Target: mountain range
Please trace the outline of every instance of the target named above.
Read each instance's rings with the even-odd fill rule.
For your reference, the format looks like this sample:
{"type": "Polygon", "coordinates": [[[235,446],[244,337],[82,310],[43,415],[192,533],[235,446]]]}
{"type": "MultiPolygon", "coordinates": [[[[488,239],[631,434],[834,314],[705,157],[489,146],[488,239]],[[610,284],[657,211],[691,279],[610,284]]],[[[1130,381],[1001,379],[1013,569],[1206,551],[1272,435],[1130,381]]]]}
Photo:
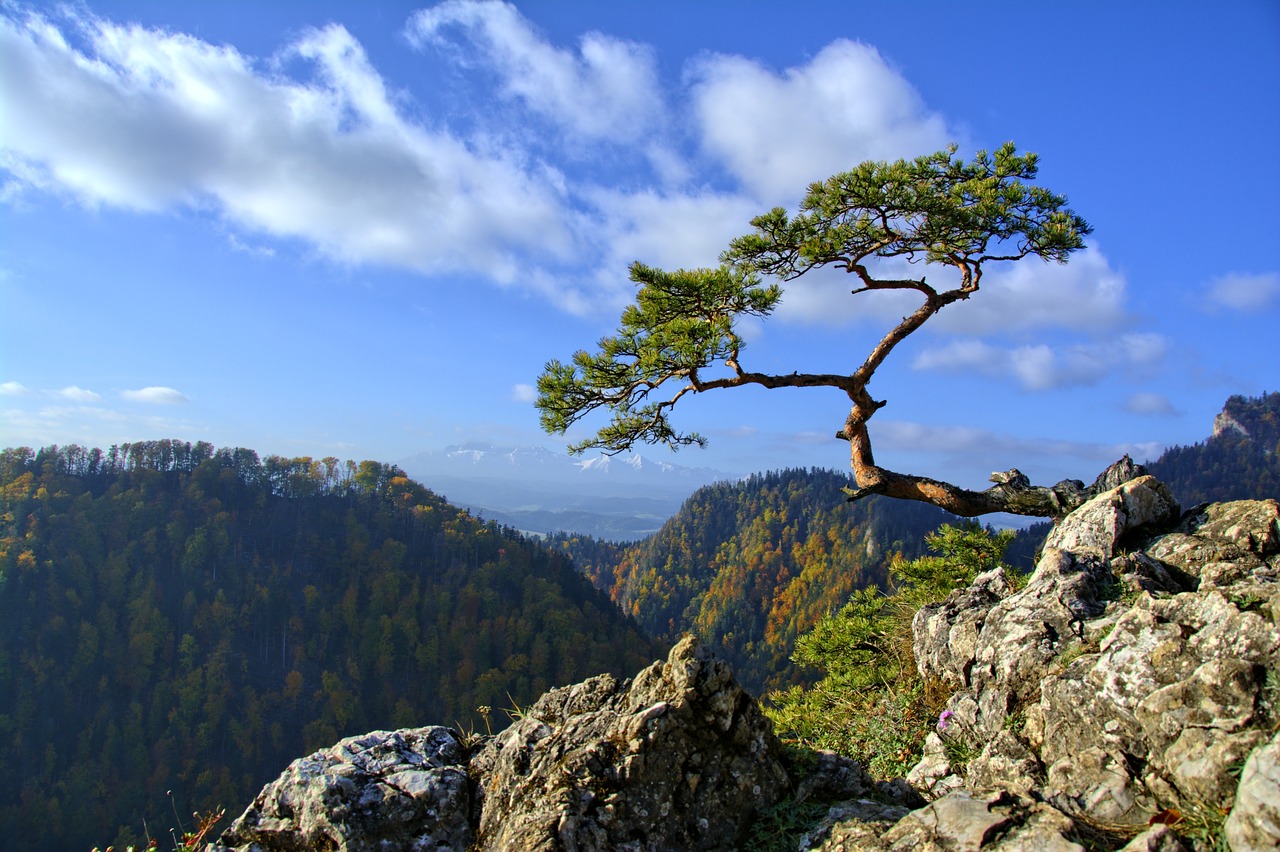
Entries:
{"type": "Polygon", "coordinates": [[[539,535],[560,531],[571,531],[613,541],[634,541],[655,533],[698,487],[735,478],[730,474],[704,467],[687,467],[634,454],[574,457],[539,445],[506,446],[478,441],[412,455],[397,462],[409,475],[453,503],[506,526],[539,535]]]}

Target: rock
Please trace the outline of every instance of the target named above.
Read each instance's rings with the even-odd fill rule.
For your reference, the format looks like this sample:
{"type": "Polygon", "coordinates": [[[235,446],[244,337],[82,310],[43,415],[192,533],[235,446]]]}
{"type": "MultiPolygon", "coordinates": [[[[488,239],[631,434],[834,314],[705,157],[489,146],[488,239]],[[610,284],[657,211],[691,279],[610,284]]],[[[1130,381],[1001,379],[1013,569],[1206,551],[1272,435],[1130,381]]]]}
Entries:
{"type": "Polygon", "coordinates": [[[913,618],[913,648],[919,671],[926,678],[932,677],[953,688],[969,686],[969,672],[976,655],[977,642],[988,612],[1013,590],[1001,569],[980,574],[968,587],[956,590],[944,601],[922,607],[913,618]]]}
{"type": "Polygon", "coordinates": [[[1235,798],[1235,804],[1226,822],[1224,834],[1234,852],[1274,850],[1280,849],[1280,734],[1276,734],[1267,742],[1254,750],[1244,765],[1235,798]]]}
{"type": "Polygon", "coordinates": [[[1156,824],[1134,838],[1122,848],[1119,852],[1190,852],[1191,848],[1174,831],[1164,824],[1156,824]]]}
{"type": "Polygon", "coordinates": [[[797,848],[804,850],[821,848],[827,850],[884,849],[878,842],[880,837],[910,812],[907,808],[870,799],[864,798],[843,802],[830,808],[818,826],[802,836],[797,848]]]}
{"type": "Polygon", "coordinates": [[[1045,548],[1055,548],[1079,554],[1091,551],[1109,559],[1122,542],[1145,529],[1149,530],[1170,524],[1177,519],[1180,510],[1167,487],[1153,477],[1146,475],[1126,482],[1093,498],[1069,515],[1051,531],[1045,542],[1045,548]]]}
{"type": "Polygon", "coordinates": [[[923,808],[907,815],[883,836],[884,848],[895,851],[936,849],[1025,851],[1034,852],[1084,852],[1084,848],[1068,838],[1076,827],[1070,818],[1048,805],[1026,797],[999,791],[985,793],[960,790],[951,793],[923,808]]]}
{"type": "Polygon", "coordinates": [[[326,849],[341,852],[382,848],[419,851],[467,849],[473,837],[470,819],[471,789],[466,770],[467,751],[454,731],[441,727],[426,727],[392,732],[381,731],[342,740],[334,746],[293,762],[277,780],[268,785],[211,849],[256,852],[326,849]]]}
{"type": "Polygon", "coordinates": [[[783,798],[790,784],[781,760],[781,746],[755,700],[735,682],[727,664],[717,660],[691,636],[677,644],[666,661],[643,671],[630,683],[605,676],[546,694],[511,728],[494,738],[472,764],[483,794],[477,847],[494,850],[706,850],[735,848],[754,814],[783,798]]]}
{"type": "Polygon", "coordinates": [[[1044,778],[1044,770],[1039,760],[1026,744],[1009,730],[1002,730],[983,747],[981,753],[965,767],[965,779],[967,784],[977,789],[1000,789],[1024,795],[1028,795],[1041,786],[1044,778]]]}
{"type": "MultiPolygon", "coordinates": [[[[1159,811],[1231,813],[1238,848],[1253,848],[1277,828],[1276,740],[1280,687],[1280,506],[1273,499],[1198,507],[1174,523],[1176,509],[1164,486],[1145,476],[1100,494],[1065,518],[1051,534],[1026,589],[1012,594],[995,584],[994,572],[919,614],[912,625],[921,675],[957,689],[947,702],[949,731],[928,738],[923,758],[907,778],[940,803],[954,798],[959,808],[977,813],[975,800],[997,789],[1012,797],[1027,796],[1097,824],[1146,826],[1159,811]],[[976,757],[957,767],[948,757],[944,737],[960,736],[976,757]],[[1248,757],[1258,780],[1247,785],[1232,774],[1248,757]]],[[[1189,849],[1171,828],[1154,827],[1129,844],[1134,849],[1189,849]]],[[[989,818],[972,819],[970,841],[989,818]]],[[[935,838],[915,829],[916,842],[941,843],[935,838]]],[[[915,812],[897,825],[898,832],[924,813],[915,812]]]]}

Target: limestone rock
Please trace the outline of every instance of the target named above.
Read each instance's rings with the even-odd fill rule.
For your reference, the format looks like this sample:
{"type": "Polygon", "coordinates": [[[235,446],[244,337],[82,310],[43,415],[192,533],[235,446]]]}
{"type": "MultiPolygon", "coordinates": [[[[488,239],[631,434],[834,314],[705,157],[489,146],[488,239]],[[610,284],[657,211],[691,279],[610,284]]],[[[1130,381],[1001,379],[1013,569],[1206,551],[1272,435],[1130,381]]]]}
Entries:
{"type": "Polygon", "coordinates": [[[1191,848],[1174,831],[1164,824],[1156,824],[1134,838],[1122,848],[1119,852],[1190,852],[1191,848]]]}
{"type": "Polygon", "coordinates": [[[471,789],[466,770],[466,750],[454,731],[440,726],[388,732],[380,731],[342,740],[334,746],[293,762],[277,780],[268,785],[211,849],[250,852],[291,852],[318,849],[352,852],[375,849],[425,850],[465,850],[471,841],[471,789]]]}
{"type": "Polygon", "coordinates": [[[1225,836],[1235,852],[1275,850],[1280,848],[1280,734],[1276,734],[1268,742],[1254,750],[1247,760],[1241,773],[1235,804],[1225,825],[1225,836]]]}
{"type": "Polygon", "coordinates": [[[1129,481],[1095,497],[1074,511],[1051,531],[1044,546],[1079,553],[1093,551],[1106,558],[1113,556],[1121,542],[1144,529],[1153,529],[1168,524],[1178,517],[1179,507],[1166,486],[1148,474],[1129,481]]]}
{"type": "Polygon", "coordinates": [[[781,761],[781,746],[755,700],[735,682],[729,668],[690,636],[677,645],[666,661],[644,670],[631,683],[603,677],[547,693],[511,728],[494,738],[473,763],[483,795],[477,847],[494,850],[705,850],[734,848],[754,813],[781,799],[790,782],[781,761]]]}
{"type": "MultiPolygon", "coordinates": [[[[973,810],[980,791],[998,789],[1013,797],[1024,795],[1099,824],[1145,826],[1158,811],[1231,810],[1237,848],[1273,848],[1280,814],[1274,731],[1280,718],[1280,534],[1280,507],[1274,499],[1202,506],[1179,519],[1165,487],[1145,476],[1099,495],[1064,519],[1051,534],[1028,587],[1014,594],[995,586],[989,574],[918,615],[913,625],[920,673],[957,689],[946,704],[949,722],[976,757],[960,768],[948,761],[942,736],[930,736],[923,758],[907,778],[941,802],[969,794],[959,808],[973,810]],[[1233,773],[1248,757],[1251,782],[1233,773]]],[[[1174,829],[1155,827],[1130,843],[1132,849],[1188,849],[1174,829]]],[[[924,812],[915,812],[897,825],[898,832],[924,812]]],[[[916,831],[918,842],[939,842],[916,831]]]]}

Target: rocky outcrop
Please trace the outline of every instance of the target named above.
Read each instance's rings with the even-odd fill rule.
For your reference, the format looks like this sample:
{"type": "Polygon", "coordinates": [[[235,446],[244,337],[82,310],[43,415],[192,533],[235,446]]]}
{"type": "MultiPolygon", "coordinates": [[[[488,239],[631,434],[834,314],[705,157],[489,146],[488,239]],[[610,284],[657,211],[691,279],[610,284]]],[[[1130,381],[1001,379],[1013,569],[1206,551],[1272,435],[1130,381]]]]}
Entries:
{"type": "Polygon", "coordinates": [[[1181,515],[1165,486],[1136,470],[1137,476],[1099,495],[1058,523],[1023,588],[998,569],[915,615],[913,648],[923,677],[952,693],[922,759],[905,780],[875,782],[856,762],[824,753],[790,771],[768,721],[724,665],[691,637],[630,681],[601,676],[546,694],[501,734],[468,744],[448,728],[423,728],[353,737],[291,765],[230,828],[209,852],[287,850],[725,850],[742,848],[753,817],[782,799],[834,803],[800,840],[801,850],[1139,850],[1280,849],[1280,510],[1275,500],[1214,504],[1181,515]]]}
{"type": "MultiPolygon", "coordinates": [[[[914,622],[918,662],[923,676],[956,688],[946,706],[946,728],[930,737],[924,758],[907,778],[938,803],[960,799],[970,811],[976,794],[996,791],[1033,800],[1071,818],[1059,838],[1072,843],[1092,826],[1106,826],[1114,840],[1141,833],[1142,848],[1167,848],[1180,834],[1229,843],[1234,850],[1280,849],[1280,788],[1277,784],[1275,729],[1280,716],[1280,506],[1272,499],[1205,506],[1181,516],[1165,488],[1144,476],[1097,497],[1055,527],[1027,587],[1015,593],[998,570],[918,613],[914,622]],[[947,756],[958,752],[976,755],[959,767],[947,756]],[[1158,842],[1147,826],[1170,823],[1158,842]]],[[[1001,828],[1001,841],[972,848],[1004,848],[1013,835],[1001,828]]]]}
{"type": "Polygon", "coordinates": [[[781,799],[790,784],[781,760],[781,746],[755,700],[736,683],[727,665],[715,659],[691,636],[677,645],[665,663],[653,665],[627,684],[606,676],[545,694],[516,724],[490,741],[472,763],[483,793],[478,848],[500,850],[693,850],[733,848],[753,814],[781,799]]]}
{"type": "Polygon", "coordinates": [[[502,734],[465,748],[456,732],[439,727],[375,733],[349,739],[292,764],[279,779],[269,785],[210,851],[349,850],[711,850],[736,848],[753,816],[778,800],[791,788],[780,745],[756,701],[737,684],[728,668],[691,637],[676,645],[667,659],[622,682],[606,675],[547,693],[502,734]]]}

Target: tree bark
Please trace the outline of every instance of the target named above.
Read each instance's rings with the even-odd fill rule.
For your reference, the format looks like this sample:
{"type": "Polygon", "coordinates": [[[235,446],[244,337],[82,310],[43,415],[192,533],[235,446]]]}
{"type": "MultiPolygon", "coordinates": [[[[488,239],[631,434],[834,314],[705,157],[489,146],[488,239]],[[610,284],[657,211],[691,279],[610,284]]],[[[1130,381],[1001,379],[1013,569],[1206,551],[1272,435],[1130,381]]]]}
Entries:
{"type": "Polygon", "coordinates": [[[874,494],[929,503],[959,516],[971,517],[998,512],[1059,519],[1098,494],[1145,474],[1146,470],[1127,455],[1110,466],[1088,488],[1080,480],[1064,480],[1051,487],[1031,485],[1027,477],[1016,469],[991,474],[994,487],[981,491],[974,491],[924,477],[896,473],[874,465],[859,467],[856,461],[857,448],[852,439],[855,449],[855,475],[860,487],[842,489],[851,502],[874,494]]]}

